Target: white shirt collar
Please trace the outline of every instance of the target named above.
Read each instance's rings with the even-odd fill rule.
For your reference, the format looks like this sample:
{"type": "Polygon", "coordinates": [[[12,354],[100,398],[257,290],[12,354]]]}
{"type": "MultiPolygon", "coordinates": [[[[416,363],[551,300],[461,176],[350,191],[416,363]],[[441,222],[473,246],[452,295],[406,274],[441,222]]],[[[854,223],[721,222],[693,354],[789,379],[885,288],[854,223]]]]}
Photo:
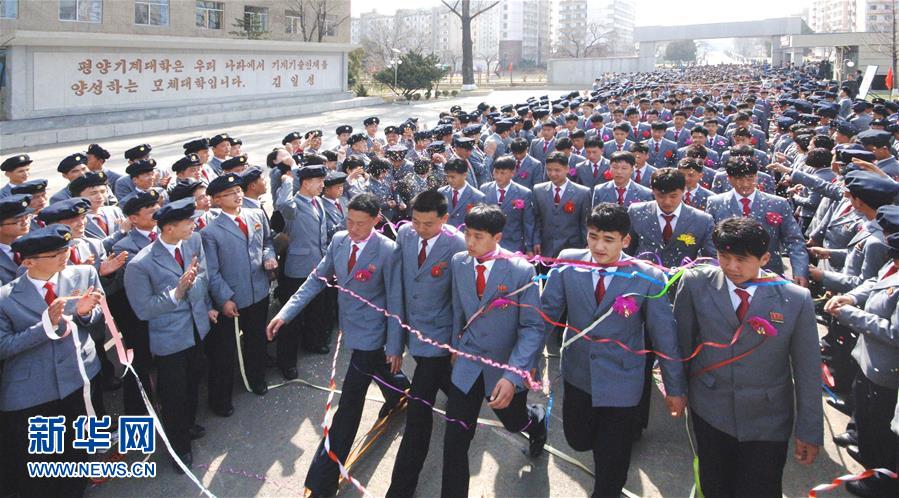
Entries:
{"type": "Polygon", "coordinates": [[[351,246],[350,249],[350,255],[352,252],[352,245],[356,245],[358,247],[357,252],[357,259],[359,258],[364,248],[371,239],[375,234],[374,229],[365,240],[357,242],[350,239],[351,246]]]}
{"type": "Polygon", "coordinates": [[[150,237],[150,233],[154,232],[152,231],[146,231],[135,227],[134,230],[135,230],[140,234],[149,239],[150,237]]]}
{"type": "Polygon", "coordinates": [[[3,243],[0,243],[0,250],[1,250],[9,256],[10,260],[14,260],[14,250],[13,252],[11,246],[3,243]]]}
{"type": "MultiPolygon", "coordinates": [[[[183,241],[179,241],[174,245],[169,244],[164,241],[161,237],[158,237],[157,240],[174,258],[176,248],[180,250],[183,241]]],[[[183,258],[183,253],[182,256],[183,258]]]]}
{"type": "MultiPolygon", "coordinates": [[[[684,204],[682,202],[680,203],[679,203],[677,208],[671,213],[669,213],[675,216],[674,220],[675,220],[679,219],[680,215],[681,212],[684,204]]],[[[665,214],[658,205],[658,202],[657,205],[658,216],[660,220],[663,220],[663,214],[665,214]]]]}
{"type": "MultiPolygon", "coordinates": [[[[754,200],[756,196],[757,189],[754,189],[752,193],[747,197],[745,198],[748,198],[750,202],[750,206],[752,206],[754,202],[754,200]]],[[[738,193],[734,189],[734,195],[738,202],[742,204],[741,200],[740,199],[744,198],[743,196],[738,193]]]]}
{"type": "Polygon", "coordinates": [[[560,197],[564,195],[565,192],[570,180],[569,181],[566,177],[566,181],[561,186],[557,186],[554,184],[550,183],[552,193],[555,194],[555,188],[559,188],[560,197]]]}
{"type": "MultiPolygon", "coordinates": [[[[740,303],[740,299],[737,295],[735,290],[739,287],[735,284],[725,275],[725,279],[728,289],[729,295],[733,304],[735,309],[740,303]]],[[[746,291],[749,295],[751,300],[758,286],[754,285],[750,285],[741,289],[746,291]]],[[[760,269],[758,276],[760,278],[764,277],[764,272],[760,269]]]]}
{"type": "Polygon", "coordinates": [[[54,292],[58,292],[58,287],[59,273],[55,273],[49,280],[42,280],[36,279],[32,277],[26,271],[26,275],[28,279],[35,287],[40,295],[44,297],[47,289],[44,289],[44,285],[48,282],[53,283],[54,292]]]}
{"type": "Polygon", "coordinates": [[[461,197],[465,191],[468,185],[467,180],[460,189],[451,189],[453,190],[459,193],[458,194],[458,195],[461,199],[461,197]]]}

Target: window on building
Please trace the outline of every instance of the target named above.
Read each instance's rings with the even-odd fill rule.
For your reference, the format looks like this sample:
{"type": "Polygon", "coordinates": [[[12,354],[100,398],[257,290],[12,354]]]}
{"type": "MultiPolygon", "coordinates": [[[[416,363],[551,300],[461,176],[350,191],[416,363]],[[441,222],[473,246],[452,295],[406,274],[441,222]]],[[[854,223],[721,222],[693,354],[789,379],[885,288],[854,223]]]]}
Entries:
{"type": "Polygon", "coordinates": [[[331,15],[329,14],[325,16],[323,25],[322,30],[325,36],[336,36],[336,34],[338,19],[336,15],[331,15]]]}
{"type": "Polygon", "coordinates": [[[18,0],[0,0],[0,18],[7,19],[16,19],[18,14],[18,0]]]}
{"type": "Polygon", "coordinates": [[[298,12],[290,10],[286,10],[285,13],[285,32],[288,34],[298,34],[302,33],[302,20],[298,12]]]}
{"type": "Polygon", "coordinates": [[[136,25],[167,26],[169,23],[169,0],[135,0],[135,14],[134,21],[136,25]]]}
{"type": "Polygon", "coordinates": [[[62,21],[73,21],[98,23],[102,22],[102,0],[59,0],[59,19],[62,21]]]}
{"type": "Polygon", "coordinates": [[[222,29],[223,25],[224,11],[224,3],[222,2],[197,0],[196,5],[196,25],[198,28],[211,29],[222,29]]]}
{"type": "Polygon", "coordinates": [[[244,20],[245,30],[250,31],[256,31],[263,32],[268,30],[268,20],[269,16],[268,12],[268,8],[246,5],[244,8],[244,20]]]}

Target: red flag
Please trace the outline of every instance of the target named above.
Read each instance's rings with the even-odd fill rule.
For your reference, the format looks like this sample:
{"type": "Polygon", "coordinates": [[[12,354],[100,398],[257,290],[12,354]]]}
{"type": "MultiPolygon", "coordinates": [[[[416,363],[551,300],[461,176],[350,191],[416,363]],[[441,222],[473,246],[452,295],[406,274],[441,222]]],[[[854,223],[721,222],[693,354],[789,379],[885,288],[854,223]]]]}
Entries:
{"type": "Polygon", "coordinates": [[[885,85],[887,89],[892,89],[893,85],[894,75],[892,67],[888,70],[886,77],[885,78],[885,85]]]}

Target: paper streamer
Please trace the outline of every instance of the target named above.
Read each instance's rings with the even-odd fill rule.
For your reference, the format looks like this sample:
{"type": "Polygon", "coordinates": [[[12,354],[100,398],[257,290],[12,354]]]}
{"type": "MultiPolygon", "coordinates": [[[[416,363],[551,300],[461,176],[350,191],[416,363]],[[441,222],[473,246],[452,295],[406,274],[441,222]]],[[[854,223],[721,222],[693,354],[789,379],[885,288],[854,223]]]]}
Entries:
{"type": "Polygon", "coordinates": [[[863,480],[871,477],[877,474],[881,474],[892,479],[896,479],[898,474],[885,468],[877,468],[875,469],[868,469],[856,474],[847,474],[836,478],[830,483],[816,486],[809,491],[808,496],[811,498],[815,498],[819,492],[832,490],[837,488],[848,482],[863,480]]]}
{"type": "MultiPolygon", "coordinates": [[[[89,417],[96,417],[96,413],[91,398],[91,381],[87,374],[85,364],[81,354],[82,346],[79,335],[79,330],[77,326],[69,315],[62,315],[61,320],[65,327],[65,333],[60,337],[56,332],[57,327],[53,326],[48,314],[49,308],[46,308],[41,315],[41,323],[45,333],[50,340],[60,340],[67,336],[72,336],[75,353],[77,367],[83,383],[82,388],[83,401],[85,405],[86,413],[89,417]]],[[[71,296],[61,299],[65,301],[80,299],[80,295],[76,296],[71,296]]],[[[100,354],[100,352],[95,345],[96,354],[100,354]]],[[[89,336],[88,340],[92,341],[89,336]]]]}

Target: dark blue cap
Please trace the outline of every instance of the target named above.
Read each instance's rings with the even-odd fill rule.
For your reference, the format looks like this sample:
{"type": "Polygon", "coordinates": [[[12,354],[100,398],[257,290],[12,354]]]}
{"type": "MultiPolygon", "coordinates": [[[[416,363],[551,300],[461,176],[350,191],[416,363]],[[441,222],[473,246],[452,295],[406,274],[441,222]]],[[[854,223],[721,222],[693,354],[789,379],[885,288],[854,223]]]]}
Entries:
{"type": "Polygon", "coordinates": [[[104,185],[108,185],[108,177],[105,172],[101,171],[95,172],[90,171],[82,176],[71,181],[68,188],[71,193],[76,196],[80,195],[85,189],[92,187],[104,185]]]}
{"type": "Polygon", "coordinates": [[[187,153],[186,155],[178,159],[172,166],[172,170],[176,173],[184,171],[188,168],[194,166],[203,166],[197,154],[193,153],[187,153]]]}
{"type": "Polygon", "coordinates": [[[892,204],[884,205],[877,209],[876,216],[876,220],[883,230],[888,233],[899,233],[899,206],[892,204]]]}
{"type": "Polygon", "coordinates": [[[886,131],[882,130],[869,129],[859,133],[856,137],[858,141],[865,145],[872,145],[876,147],[885,147],[889,146],[892,134],[886,131]]]}
{"type": "Polygon", "coordinates": [[[20,167],[28,165],[33,162],[28,154],[17,154],[19,155],[12,156],[4,160],[0,166],[0,170],[7,172],[12,171],[20,167]]]}
{"type": "Polygon", "coordinates": [[[301,181],[306,179],[317,178],[323,178],[326,176],[327,172],[326,168],[320,165],[310,165],[298,169],[297,171],[298,179],[301,181]]]}
{"type": "Polygon", "coordinates": [[[324,182],[325,187],[328,187],[345,183],[347,177],[346,173],[334,171],[330,171],[327,175],[324,182]]]}
{"type": "Polygon", "coordinates": [[[183,144],[185,154],[195,153],[201,150],[205,150],[209,148],[209,143],[208,139],[204,138],[192,140],[183,144]]]}
{"type": "Polygon", "coordinates": [[[241,174],[241,182],[243,187],[245,187],[251,183],[259,179],[262,175],[263,171],[260,167],[256,166],[251,166],[245,170],[241,174]]]}
{"type": "Polygon", "coordinates": [[[466,135],[474,135],[479,134],[482,128],[482,124],[475,124],[477,125],[472,125],[468,126],[463,129],[463,134],[466,135]]]}
{"type": "Polygon", "coordinates": [[[155,189],[151,189],[146,192],[136,192],[130,195],[120,202],[123,213],[127,216],[138,213],[141,209],[158,203],[160,198],[159,192],[155,189]]]}
{"type": "Polygon", "coordinates": [[[131,148],[125,151],[124,156],[127,160],[135,160],[146,156],[152,151],[152,147],[148,144],[142,144],[131,148]]]}
{"type": "Polygon", "coordinates": [[[194,218],[196,213],[196,206],[194,198],[190,197],[167,203],[154,213],[153,217],[157,222],[161,226],[165,224],[194,218]]]}
{"type": "Polygon", "coordinates": [[[38,215],[38,219],[46,223],[53,223],[74,218],[87,213],[90,207],[90,201],[82,197],[74,197],[56,202],[44,208],[38,215]]]}
{"type": "Polygon", "coordinates": [[[884,205],[892,203],[899,191],[899,183],[877,174],[865,171],[852,171],[845,176],[845,186],[853,196],[861,200],[871,207],[876,209],[884,205]]]}
{"type": "Polygon", "coordinates": [[[68,156],[63,159],[59,164],[57,168],[58,172],[65,174],[72,170],[75,167],[87,163],[87,158],[85,154],[80,153],[76,153],[68,156]]]}
{"type": "Polygon", "coordinates": [[[29,207],[32,196],[25,194],[20,194],[16,195],[11,195],[1,198],[0,199],[0,220],[18,217],[23,215],[32,213],[34,210],[29,207]]]}
{"type": "Polygon", "coordinates": [[[46,188],[48,183],[46,179],[33,179],[11,187],[11,194],[35,194],[46,191],[46,188]]]}
{"type": "Polygon", "coordinates": [[[187,198],[192,198],[196,189],[204,186],[204,182],[194,179],[179,180],[176,185],[169,191],[169,198],[171,201],[175,201],[187,198]]]}
{"type": "Polygon", "coordinates": [[[840,121],[834,127],[837,132],[846,136],[851,137],[855,136],[858,132],[855,126],[850,123],[846,121],[840,121]]]}
{"type": "Polygon", "coordinates": [[[241,155],[239,156],[233,157],[221,163],[222,170],[226,171],[234,169],[243,166],[247,164],[247,155],[241,155]]]}
{"type": "Polygon", "coordinates": [[[215,147],[221,143],[226,142],[231,143],[231,137],[226,133],[221,133],[214,136],[209,139],[209,143],[211,147],[215,147]]]}
{"type": "Polygon", "coordinates": [[[98,144],[94,143],[89,145],[87,150],[87,154],[92,155],[100,159],[105,160],[109,159],[111,156],[109,152],[98,144]]]}
{"type": "Polygon", "coordinates": [[[212,180],[207,187],[206,191],[207,195],[212,196],[234,187],[240,187],[242,183],[241,176],[236,173],[230,172],[219,176],[212,180]]]}
{"type": "Polygon", "coordinates": [[[23,258],[28,258],[43,253],[55,251],[69,246],[72,240],[71,230],[68,226],[61,224],[52,224],[45,227],[33,230],[14,241],[11,245],[12,250],[17,253],[23,258]]]}
{"type": "Polygon", "coordinates": [[[301,140],[302,138],[301,134],[298,132],[294,131],[286,135],[282,140],[282,145],[285,145],[290,142],[297,140],[301,140]]]}
{"type": "Polygon", "coordinates": [[[153,159],[146,159],[137,161],[127,166],[126,173],[131,177],[136,177],[144,173],[150,172],[154,170],[156,166],[156,161],[153,159]]]}

